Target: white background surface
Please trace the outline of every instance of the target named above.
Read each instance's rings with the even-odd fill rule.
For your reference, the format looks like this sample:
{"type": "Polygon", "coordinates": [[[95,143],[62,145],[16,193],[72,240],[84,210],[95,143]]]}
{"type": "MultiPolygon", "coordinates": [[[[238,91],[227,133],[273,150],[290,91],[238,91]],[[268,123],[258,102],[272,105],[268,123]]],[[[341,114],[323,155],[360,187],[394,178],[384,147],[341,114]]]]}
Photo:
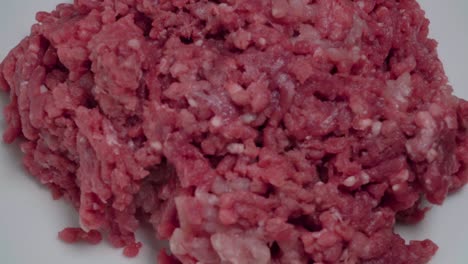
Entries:
{"type": "MultiPolygon", "coordinates": [[[[50,193],[24,172],[20,160],[20,153],[16,145],[10,146],[0,143],[0,264],[26,264],[33,263],[56,264],[60,263],[75,264],[150,264],[154,263],[156,243],[148,233],[140,232],[139,237],[145,244],[138,258],[132,259],[123,258],[120,250],[113,249],[106,243],[102,243],[98,246],[76,245],[67,245],[57,240],[57,232],[68,226],[77,226],[77,215],[64,201],[52,201],[50,193]]],[[[468,23],[468,1],[464,0],[441,1],[437,0],[419,0],[431,22],[431,36],[439,40],[439,53],[451,82],[458,96],[468,99],[468,34],[466,30],[468,23]]],[[[468,264],[468,188],[465,189],[449,197],[442,207],[434,207],[423,222],[415,226],[397,228],[406,239],[421,239],[430,238],[441,247],[431,264],[468,264]]],[[[0,60],[26,35],[34,21],[34,15],[36,11],[53,9],[60,0],[0,0],[0,60]]],[[[1,109],[5,106],[5,96],[1,96],[0,104],[1,109]]],[[[0,120],[0,132],[4,130],[3,114],[0,120]]]]}

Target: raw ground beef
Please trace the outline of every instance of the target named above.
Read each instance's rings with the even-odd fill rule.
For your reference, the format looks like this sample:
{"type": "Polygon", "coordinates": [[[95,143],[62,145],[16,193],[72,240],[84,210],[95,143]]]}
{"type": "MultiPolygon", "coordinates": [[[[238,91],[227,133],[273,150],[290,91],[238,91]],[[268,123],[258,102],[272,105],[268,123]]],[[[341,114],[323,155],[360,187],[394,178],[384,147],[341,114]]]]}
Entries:
{"type": "Polygon", "coordinates": [[[8,126],[3,139],[9,143],[20,137],[25,167],[58,198],[67,199],[79,212],[81,227],[66,229],[58,236],[67,242],[86,241],[97,244],[101,238],[100,232],[116,247],[125,247],[124,253],[130,257],[137,254],[141,244],[135,240],[134,232],[143,221],[152,224],[157,238],[169,241],[171,253],[160,252],[157,263],[210,264],[294,264],[307,263],[426,264],[438,248],[430,240],[405,242],[394,230],[395,221],[414,223],[422,219],[426,210],[420,203],[424,200],[441,205],[448,192],[457,190],[467,182],[468,142],[468,103],[453,96],[436,51],[436,42],[428,38],[428,21],[415,0],[199,0],[75,0],[74,4],[61,4],[52,13],[40,12],[30,34],[7,57],[0,66],[0,87],[10,93],[10,103],[5,110],[8,126]]]}

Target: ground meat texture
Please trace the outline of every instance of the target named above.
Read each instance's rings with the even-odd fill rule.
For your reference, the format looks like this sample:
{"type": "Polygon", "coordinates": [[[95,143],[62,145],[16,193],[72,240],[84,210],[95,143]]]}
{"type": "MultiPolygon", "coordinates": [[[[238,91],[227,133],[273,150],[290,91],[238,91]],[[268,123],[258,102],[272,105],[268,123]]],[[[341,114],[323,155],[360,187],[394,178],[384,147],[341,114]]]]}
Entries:
{"type": "Polygon", "coordinates": [[[61,231],[58,235],[61,240],[67,243],[74,243],[79,241],[82,240],[88,243],[93,244],[98,244],[102,239],[102,234],[95,230],[88,231],[90,232],[85,232],[80,228],[65,228],[65,229],[61,231]]]}
{"type": "Polygon", "coordinates": [[[440,205],[448,193],[460,189],[468,181],[468,137],[468,102],[454,97],[436,52],[436,42],[428,38],[428,21],[415,0],[254,0],[195,1],[191,0],[127,0],[103,1],[75,0],[73,4],[62,4],[50,13],[40,12],[30,34],[0,64],[0,86],[10,94],[10,103],[4,111],[8,125],[3,138],[8,144],[20,137],[25,167],[58,198],[63,197],[78,210],[81,228],[66,229],[58,235],[66,242],[86,241],[97,244],[101,231],[115,247],[125,248],[124,255],[135,256],[141,246],[133,234],[141,223],[151,223],[159,240],[169,240],[170,252],[163,251],[158,254],[159,264],[181,263],[284,264],[314,263],[383,264],[424,264],[436,253],[437,246],[429,240],[406,242],[392,230],[397,220],[413,223],[422,219],[427,209],[421,206],[423,200],[440,205]]]}

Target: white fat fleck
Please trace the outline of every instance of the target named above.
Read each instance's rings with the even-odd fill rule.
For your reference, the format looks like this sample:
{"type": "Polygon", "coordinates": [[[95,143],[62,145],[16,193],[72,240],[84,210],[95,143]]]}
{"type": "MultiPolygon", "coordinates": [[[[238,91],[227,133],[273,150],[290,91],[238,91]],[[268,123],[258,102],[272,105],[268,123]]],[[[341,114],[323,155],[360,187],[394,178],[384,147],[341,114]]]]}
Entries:
{"type": "Polygon", "coordinates": [[[405,145],[406,150],[410,155],[414,155],[415,152],[413,146],[407,142],[405,145]]]}
{"type": "Polygon", "coordinates": [[[360,52],[361,51],[360,47],[356,46],[354,46],[351,50],[351,52],[356,54],[360,52]]]}
{"type": "Polygon", "coordinates": [[[361,1],[360,1],[358,2],[357,3],[358,7],[362,9],[365,7],[365,3],[361,1]]]}
{"type": "Polygon", "coordinates": [[[212,63],[211,63],[208,61],[204,61],[202,64],[202,68],[206,70],[211,70],[213,67],[212,63]]]}
{"type": "Polygon", "coordinates": [[[39,52],[40,48],[39,45],[38,45],[34,43],[35,44],[30,44],[28,48],[30,50],[28,51],[35,52],[33,53],[39,52]]]}
{"type": "Polygon", "coordinates": [[[323,57],[325,54],[325,52],[323,48],[322,47],[318,47],[314,52],[313,56],[316,57],[323,57]]]}
{"type": "Polygon", "coordinates": [[[365,129],[366,129],[371,126],[373,121],[370,119],[361,119],[358,124],[360,129],[364,130],[365,129]]]}
{"type": "Polygon", "coordinates": [[[396,177],[398,179],[403,182],[407,181],[409,178],[409,172],[408,170],[404,170],[399,173],[398,174],[396,177]]]}
{"type": "Polygon", "coordinates": [[[187,72],[189,70],[188,66],[182,63],[178,62],[177,62],[173,64],[170,69],[171,73],[173,76],[177,76],[182,73],[187,72]]]}
{"type": "Polygon", "coordinates": [[[314,238],[319,238],[321,234],[322,233],[316,232],[314,232],[309,235],[314,238]]]}
{"type": "Polygon", "coordinates": [[[107,134],[106,139],[107,144],[112,146],[113,145],[118,145],[117,137],[114,135],[108,135],[107,134]]]}
{"type": "Polygon", "coordinates": [[[199,200],[205,202],[206,202],[211,205],[215,205],[218,204],[219,200],[219,199],[216,195],[210,194],[206,192],[199,189],[198,188],[195,192],[195,197],[199,200]]]}
{"type": "Polygon", "coordinates": [[[427,158],[428,162],[433,162],[436,158],[438,155],[437,151],[436,150],[432,148],[433,149],[430,149],[426,155],[426,160],[427,158]]]}
{"type": "Polygon", "coordinates": [[[425,182],[426,185],[431,185],[432,184],[432,180],[428,179],[426,179],[425,182]]]}
{"type": "Polygon", "coordinates": [[[372,134],[375,136],[379,135],[381,131],[382,126],[382,122],[378,121],[374,122],[373,121],[372,128],[372,134]]]}
{"type": "Polygon", "coordinates": [[[391,80],[387,81],[388,89],[388,90],[392,96],[398,103],[398,107],[403,104],[407,103],[409,95],[411,94],[411,75],[408,73],[404,73],[396,80],[391,80]]]}
{"type": "Polygon", "coordinates": [[[79,137],[78,141],[81,143],[84,143],[85,142],[85,138],[83,137],[79,137]]]}
{"type": "Polygon", "coordinates": [[[342,216],[338,210],[332,210],[332,214],[336,221],[337,220],[341,222],[343,221],[342,216]]]}
{"type": "Polygon", "coordinates": [[[392,186],[392,190],[396,192],[397,191],[401,189],[401,185],[400,184],[396,184],[392,186]]]}
{"type": "Polygon", "coordinates": [[[210,195],[207,200],[207,202],[211,205],[217,205],[219,202],[219,198],[213,195],[210,195]]]}
{"type": "Polygon", "coordinates": [[[247,124],[249,124],[256,120],[257,116],[253,114],[245,114],[241,116],[242,121],[247,124]]]}
{"type": "Polygon", "coordinates": [[[272,9],[272,16],[276,18],[281,18],[281,17],[285,16],[285,12],[281,9],[274,7],[272,9]]]}
{"type": "Polygon", "coordinates": [[[210,122],[212,126],[217,128],[222,126],[222,121],[221,117],[217,116],[216,116],[212,118],[210,122]]]}
{"type": "Polygon", "coordinates": [[[197,40],[195,43],[196,46],[202,46],[204,42],[204,41],[200,39],[201,40],[197,40]]]}
{"type": "Polygon", "coordinates": [[[160,61],[160,68],[166,68],[168,65],[168,60],[166,58],[162,58],[160,61]]]}
{"type": "Polygon", "coordinates": [[[232,154],[242,154],[244,152],[245,146],[243,144],[237,143],[232,143],[227,146],[227,151],[232,154]]]}
{"type": "Polygon", "coordinates": [[[28,81],[22,81],[20,84],[20,89],[23,89],[27,87],[29,83],[28,81]]]}
{"type": "Polygon", "coordinates": [[[43,94],[47,92],[48,92],[48,90],[46,86],[45,85],[41,85],[40,88],[40,93],[43,94]]]}
{"type": "Polygon", "coordinates": [[[266,39],[264,38],[259,38],[258,43],[263,46],[266,45],[266,39]]]}
{"type": "Polygon", "coordinates": [[[367,173],[363,171],[362,173],[361,171],[361,179],[364,184],[366,184],[370,182],[370,177],[367,173]]]}
{"type": "Polygon", "coordinates": [[[426,111],[420,111],[422,112],[418,112],[416,118],[420,119],[418,120],[421,126],[422,124],[422,127],[427,128],[433,129],[437,127],[437,125],[434,119],[430,113],[426,111]]]}
{"type": "Polygon", "coordinates": [[[232,83],[228,85],[228,88],[230,92],[231,93],[235,94],[236,93],[243,91],[242,85],[241,87],[240,85],[236,83],[232,83]]]}
{"type": "Polygon", "coordinates": [[[140,41],[136,39],[132,39],[128,41],[127,45],[132,48],[136,50],[140,49],[141,45],[140,46],[140,41]]]}
{"type": "Polygon", "coordinates": [[[158,151],[161,151],[162,150],[162,146],[161,142],[157,141],[152,141],[154,142],[151,142],[150,146],[154,149],[158,151]]]}
{"type": "Polygon", "coordinates": [[[356,184],[357,182],[357,180],[355,176],[351,176],[346,179],[345,180],[343,183],[345,186],[350,187],[356,184]]]}
{"type": "MultiPolygon", "coordinates": [[[[281,68],[285,63],[286,62],[282,59],[277,59],[274,64],[273,64],[271,68],[277,70],[281,68]]],[[[284,74],[280,76],[279,81],[279,82],[285,84],[283,85],[287,85],[284,83],[288,81],[288,76],[284,74]]]]}
{"type": "Polygon", "coordinates": [[[457,126],[457,120],[454,118],[450,116],[446,116],[444,119],[445,123],[446,123],[448,128],[451,129],[455,129],[457,126]]]}
{"type": "Polygon", "coordinates": [[[189,105],[192,107],[198,107],[198,103],[192,98],[190,98],[187,100],[189,105]]]}

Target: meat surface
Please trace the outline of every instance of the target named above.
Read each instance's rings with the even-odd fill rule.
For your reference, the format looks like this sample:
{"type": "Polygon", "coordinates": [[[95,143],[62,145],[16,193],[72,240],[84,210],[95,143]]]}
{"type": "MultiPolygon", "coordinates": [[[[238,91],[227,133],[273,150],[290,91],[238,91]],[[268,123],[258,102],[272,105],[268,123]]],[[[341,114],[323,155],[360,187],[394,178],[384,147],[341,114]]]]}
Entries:
{"type": "Polygon", "coordinates": [[[159,252],[157,264],[335,264],[425,264],[437,252],[437,246],[430,240],[407,242],[394,232],[395,222],[418,223],[427,211],[422,201],[441,205],[448,193],[459,189],[468,182],[468,102],[454,97],[436,50],[437,43],[428,37],[428,21],[416,0],[100,0],[75,0],[73,4],[60,4],[53,12],[39,12],[30,34],[0,63],[0,88],[11,95],[4,113],[9,126],[2,137],[9,144],[20,138],[25,167],[38,181],[49,187],[54,197],[68,200],[79,213],[81,227],[65,228],[58,236],[70,244],[82,240],[92,244],[99,243],[102,234],[114,247],[123,248],[126,256],[136,256],[141,246],[133,234],[143,222],[152,224],[157,239],[169,240],[170,252],[159,252]]]}

